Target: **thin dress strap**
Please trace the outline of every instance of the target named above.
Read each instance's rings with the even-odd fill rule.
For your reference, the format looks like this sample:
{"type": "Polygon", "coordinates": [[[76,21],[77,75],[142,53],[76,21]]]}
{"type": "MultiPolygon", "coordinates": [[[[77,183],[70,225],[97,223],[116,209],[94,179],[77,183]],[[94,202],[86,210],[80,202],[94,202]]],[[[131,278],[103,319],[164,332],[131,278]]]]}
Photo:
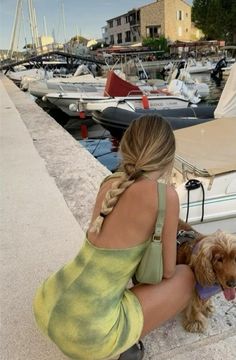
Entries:
{"type": "Polygon", "coordinates": [[[159,182],[157,182],[158,194],[158,204],[159,206],[158,215],[155,227],[155,232],[152,239],[161,241],[161,237],[162,229],[164,222],[165,217],[166,199],[166,184],[159,182]]]}

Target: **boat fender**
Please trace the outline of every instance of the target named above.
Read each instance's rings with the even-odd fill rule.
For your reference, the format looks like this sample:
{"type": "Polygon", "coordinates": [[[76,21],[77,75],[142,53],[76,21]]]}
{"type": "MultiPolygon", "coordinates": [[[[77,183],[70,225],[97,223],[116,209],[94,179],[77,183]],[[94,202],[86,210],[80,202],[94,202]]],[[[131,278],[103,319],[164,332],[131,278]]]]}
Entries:
{"type": "Polygon", "coordinates": [[[142,101],[143,109],[149,109],[150,108],[149,103],[149,101],[147,95],[143,95],[142,97],[142,101]]]}
{"type": "Polygon", "coordinates": [[[80,128],[81,126],[81,133],[82,139],[84,139],[88,138],[88,130],[86,125],[85,124],[81,124],[80,128]]]}
{"type": "Polygon", "coordinates": [[[81,119],[85,119],[86,115],[85,117],[85,112],[83,111],[79,111],[79,118],[81,119]]]}

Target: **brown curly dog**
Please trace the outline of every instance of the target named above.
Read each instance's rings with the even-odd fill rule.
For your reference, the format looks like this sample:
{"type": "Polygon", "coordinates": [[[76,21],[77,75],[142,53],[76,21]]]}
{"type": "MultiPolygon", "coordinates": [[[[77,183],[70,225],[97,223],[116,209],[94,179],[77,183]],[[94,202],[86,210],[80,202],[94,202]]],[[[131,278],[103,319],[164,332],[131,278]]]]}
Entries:
{"type": "Polygon", "coordinates": [[[206,329],[207,323],[207,318],[213,313],[213,308],[210,297],[223,290],[225,298],[229,301],[235,299],[236,285],[236,236],[223,232],[219,230],[212,234],[208,235],[204,235],[197,232],[188,224],[180,220],[178,226],[178,234],[177,241],[178,245],[177,256],[177,264],[188,264],[194,272],[196,278],[197,284],[195,288],[193,297],[191,302],[185,311],[184,316],[184,327],[187,331],[194,332],[202,332],[206,329]]]}

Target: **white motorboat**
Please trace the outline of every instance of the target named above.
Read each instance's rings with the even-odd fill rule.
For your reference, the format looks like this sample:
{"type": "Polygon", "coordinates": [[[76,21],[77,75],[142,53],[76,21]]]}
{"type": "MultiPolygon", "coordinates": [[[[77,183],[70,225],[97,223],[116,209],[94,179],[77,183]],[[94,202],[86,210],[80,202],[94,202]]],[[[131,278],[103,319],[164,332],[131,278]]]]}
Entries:
{"type": "Polygon", "coordinates": [[[183,68],[185,69],[175,69],[172,73],[169,78],[169,82],[168,89],[172,94],[184,94],[189,97],[190,101],[194,103],[194,96],[198,98],[198,100],[195,100],[197,102],[201,101],[201,99],[205,99],[209,94],[209,86],[205,83],[200,82],[193,79],[187,69],[188,68],[183,68]],[[191,97],[193,97],[192,101],[191,101],[191,97]]]}
{"type": "Polygon", "coordinates": [[[84,75],[74,76],[66,78],[62,78],[58,77],[47,80],[40,80],[29,83],[29,91],[34,97],[41,98],[49,93],[54,92],[91,92],[92,90],[96,92],[96,89],[93,87],[100,88],[101,92],[105,89],[106,79],[99,77],[95,77],[91,74],[84,75]]]}
{"type": "Polygon", "coordinates": [[[220,228],[225,231],[236,232],[236,147],[235,143],[236,133],[236,117],[232,118],[222,118],[202,124],[175,131],[177,145],[176,158],[173,180],[180,200],[180,217],[192,224],[203,233],[212,232],[220,228]]]}
{"type": "Polygon", "coordinates": [[[234,64],[214,114],[215,120],[202,124],[175,131],[177,145],[175,169],[173,178],[180,200],[180,216],[192,224],[196,225],[201,232],[211,232],[220,227],[223,230],[236,233],[236,145],[235,141],[236,137],[236,87],[235,82],[236,68],[236,64],[234,64]]]}
{"type": "Polygon", "coordinates": [[[199,82],[193,79],[190,74],[186,67],[182,69],[175,69],[169,77],[168,82],[168,89],[172,94],[186,96],[184,97],[188,97],[191,103],[197,103],[206,98],[209,94],[209,86],[205,83],[199,82]]]}
{"type": "Polygon", "coordinates": [[[74,116],[78,117],[79,113],[83,113],[86,116],[91,116],[92,111],[98,110],[101,111],[108,107],[114,106],[118,106],[123,109],[131,110],[133,111],[140,108],[144,108],[147,106],[151,109],[160,109],[160,110],[172,108],[184,108],[189,105],[189,101],[181,97],[176,96],[158,95],[137,95],[122,97],[108,97],[98,92],[85,93],[50,93],[45,96],[44,99],[49,101],[61,109],[65,113],[69,116],[74,117],[74,116]]]}
{"type": "Polygon", "coordinates": [[[45,75],[45,70],[42,68],[37,68],[39,69],[34,68],[32,69],[26,69],[18,71],[9,71],[7,74],[8,77],[12,80],[18,84],[20,84],[21,81],[24,76],[32,77],[36,77],[34,78],[37,79],[37,77],[43,78],[45,75]]]}
{"type": "Polygon", "coordinates": [[[170,62],[164,66],[163,71],[164,72],[174,72],[172,71],[176,68],[185,68],[185,70],[187,70],[189,74],[203,73],[207,72],[211,72],[211,71],[214,67],[212,63],[208,60],[203,60],[201,61],[191,58],[186,61],[187,60],[181,60],[177,66],[172,62],[170,62]]]}
{"type": "Polygon", "coordinates": [[[208,72],[212,72],[210,71],[214,68],[213,67],[212,63],[208,60],[197,61],[194,59],[188,59],[186,66],[186,70],[191,74],[208,72]]]}
{"type": "Polygon", "coordinates": [[[24,75],[21,80],[20,82],[20,86],[21,90],[25,91],[29,90],[29,84],[38,80],[39,81],[47,80],[51,78],[53,78],[53,71],[49,71],[45,70],[43,71],[41,71],[35,74],[29,75],[24,75]]]}
{"type": "Polygon", "coordinates": [[[80,112],[84,116],[90,116],[92,111],[98,110],[103,111],[106,107],[117,106],[128,110],[132,109],[135,110],[139,108],[161,109],[178,108],[186,108],[189,104],[189,100],[183,96],[176,96],[169,93],[163,89],[159,89],[145,84],[137,86],[124,80],[112,71],[110,71],[107,76],[106,88],[103,92],[94,86],[94,91],[89,92],[65,93],[49,93],[44,98],[60,108],[65,113],[70,116],[78,116],[80,112]]]}
{"type": "Polygon", "coordinates": [[[141,96],[140,95],[123,97],[104,97],[93,99],[88,96],[81,98],[79,102],[79,111],[84,111],[90,113],[94,111],[102,111],[108,107],[117,107],[128,110],[134,111],[145,108],[162,110],[167,109],[172,109],[185,108],[189,105],[189,101],[180,96],[164,95],[152,95],[150,94],[141,96]]]}
{"type": "Polygon", "coordinates": [[[34,97],[41,98],[50,92],[61,92],[59,91],[67,92],[71,92],[92,91],[85,87],[89,87],[90,85],[98,87],[102,87],[105,88],[106,78],[99,77],[95,77],[94,73],[85,65],[81,63],[73,75],[68,75],[64,77],[57,76],[50,79],[45,78],[44,80],[34,81],[29,84],[29,91],[34,97]]]}

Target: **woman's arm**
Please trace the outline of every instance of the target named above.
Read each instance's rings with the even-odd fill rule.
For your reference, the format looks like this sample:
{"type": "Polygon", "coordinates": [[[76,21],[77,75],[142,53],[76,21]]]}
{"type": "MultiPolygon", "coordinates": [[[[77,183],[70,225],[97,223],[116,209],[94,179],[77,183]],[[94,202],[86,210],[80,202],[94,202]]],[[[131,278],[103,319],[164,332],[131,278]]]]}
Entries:
{"type": "Polygon", "coordinates": [[[164,265],[163,273],[163,277],[167,279],[172,277],[175,273],[176,261],[176,238],[177,230],[179,215],[179,201],[178,194],[172,186],[167,186],[166,193],[166,211],[165,220],[162,233],[163,251],[163,267],[164,265]]]}

